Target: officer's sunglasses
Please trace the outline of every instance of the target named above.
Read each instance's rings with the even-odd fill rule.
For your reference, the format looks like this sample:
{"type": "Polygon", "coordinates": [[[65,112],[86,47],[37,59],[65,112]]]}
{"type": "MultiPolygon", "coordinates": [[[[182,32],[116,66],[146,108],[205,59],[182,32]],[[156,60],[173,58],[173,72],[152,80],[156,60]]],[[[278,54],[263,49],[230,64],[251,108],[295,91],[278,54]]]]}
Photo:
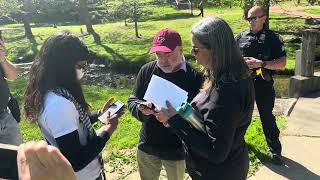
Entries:
{"type": "Polygon", "coordinates": [[[254,22],[258,20],[260,18],[265,16],[266,15],[263,15],[259,16],[248,17],[245,19],[249,22],[254,21],[254,22]]]}

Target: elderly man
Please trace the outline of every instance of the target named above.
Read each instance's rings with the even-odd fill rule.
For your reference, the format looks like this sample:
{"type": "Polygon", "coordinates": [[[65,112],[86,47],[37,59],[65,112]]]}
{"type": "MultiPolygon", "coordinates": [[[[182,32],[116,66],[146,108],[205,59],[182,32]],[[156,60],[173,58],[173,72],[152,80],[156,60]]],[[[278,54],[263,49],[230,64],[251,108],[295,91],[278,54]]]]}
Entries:
{"type": "Polygon", "coordinates": [[[151,78],[153,74],[172,82],[189,93],[188,100],[190,101],[198,92],[202,82],[202,75],[195,70],[186,62],[183,54],[182,43],[179,33],[172,29],[163,29],[155,35],[150,52],[155,54],[157,60],[145,64],[140,70],[137,76],[137,80],[132,94],[128,100],[128,107],[133,116],[139,120],[142,124],[139,141],[137,156],[140,176],[142,180],[154,180],[159,179],[159,177],[162,165],[164,166],[167,173],[168,180],[182,180],[184,176],[185,170],[184,152],[182,143],[178,137],[155,118],[157,117],[153,114],[157,111],[153,107],[151,102],[145,102],[143,98],[151,78]]]}
{"type": "Polygon", "coordinates": [[[256,72],[254,78],[254,82],[256,101],[267,143],[273,156],[273,163],[280,165],[283,163],[281,152],[281,144],[279,140],[279,134],[280,132],[277,126],[275,117],[272,113],[275,100],[275,93],[273,85],[272,72],[273,70],[282,69],[286,66],[286,53],[283,42],[280,36],[267,28],[264,25],[267,18],[263,9],[259,6],[254,6],[248,11],[247,20],[251,30],[244,31],[237,37],[237,41],[243,56],[249,68],[256,72]]]}

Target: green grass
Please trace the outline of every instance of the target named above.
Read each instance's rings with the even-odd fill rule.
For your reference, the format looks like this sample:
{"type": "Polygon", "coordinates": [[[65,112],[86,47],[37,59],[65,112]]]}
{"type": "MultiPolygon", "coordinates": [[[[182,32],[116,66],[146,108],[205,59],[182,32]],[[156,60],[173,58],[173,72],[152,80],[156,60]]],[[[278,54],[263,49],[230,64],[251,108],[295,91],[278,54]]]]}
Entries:
{"type": "MultiPolygon", "coordinates": [[[[190,30],[193,24],[202,18],[196,17],[190,17],[189,12],[182,11],[178,11],[171,7],[160,7],[149,17],[151,20],[138,23],[139,27],[139,34],[141,34],[141,38],[136,38],[135,36],[133,23],[129,23],[126,27],[123,22],[119,22],[104,24],[100,24],[94,25],[94,29],[99,35],[101,39],[101,44],[96,44],[92,35],[80,34],[80,27],[85,31],[85,26],[78,25],[66,26],[58,26],[58,28],[52,28],[51,26],[33,27],[32,30],[35,37],[34,42],[23,37],[24,34],[22,25],[7,25],[3,27],[14,28],[16,29],[4,30],[3,34],[7,41],[8,59],[14,60],[21,56],[31,59],[40,48],[44,40],[54,32],[62,30],[69,30],[78,35],[83,39],[88,46],[90,50],[98,56],[103,56],[110,62],[114,64],[113,68],[118,69],[122,69],[122,71],[136,72],[143,63],[153,60],[153,56],[148,54],[148,50],[151,45],[154,34],[161,29],[166,27],[173,28],[179,31],[182,37],[185,54],[190,57],[191,40],[190,35],[190,30]],[[158,17],[157,14],[166,14],[158,17]]],[[[300,29],[303,25],[303,19],[295,18],[290,18],[284,15],[276,14],[272,14],[270,21],[270,28],[280,32],[285,40],[291,38],[293,33],[300,29]]],[[[229,23],[235,34],[239,34],[243,30],[248,28],[247,22],[242,19],[241,9],[235,8],[230,10],[213,8],[207,11],[216,12],[229,23]],[[228,16],[227,12],[231,12],[228,16]]],[[[299,48],[297,44],[286,43],[285,45],[288,52],[288,64],[286,69],[293,70],[295,65],[295,50],[299,48]]]]}
{"type": "MultiPolygon", "coordinates": [[[[133,118],[127,110],[126,113],[121,117],[120,123],[116,131],[108,142],[104,154],[105,160],[117,169],[121,174],[125,174],[120,167],[124,164],[131,164],[131,166],[136,167],[134,148],[136,147],[138,140],[140,126],[140,122],[133,118]]],[[[250,174],[252,174],[257,168],[261,161],[269,161],[269,155],[268,148],[265,141],[259,117],[254,117],[245,137],[250,149],[250,174]]],[[[106,100],[112,97],[120,100],[123,102],[127,102],[127,97],[131,94],[131,89],[117,89],[92,86],[83,86],[86,99],[92,107],[92,109],[100,109],[106,100]]],[[[42,138],[41,133],[37,124],[28,122],[24,120],[22,120],[19,125],[21,129],[23,136],[25,142],[33,140],[41,140],[42,138]]],[[[12,93],[17,96],[20,102],[27,83],[27,78],[25,77],[20,77],[15,81],[9,83],[12,93]]],[[[276,116],[278,125],[283,129],[285,122],[285,118],[276,116]]],[[[99,123],[95,128],[102,126],[99,123]]]]}
{"type": "Polygon", "coordinates": [[[314,14],[320,14],[320,8],[316,9],[306,9],[303,11],[309,13],[314,14]]]}

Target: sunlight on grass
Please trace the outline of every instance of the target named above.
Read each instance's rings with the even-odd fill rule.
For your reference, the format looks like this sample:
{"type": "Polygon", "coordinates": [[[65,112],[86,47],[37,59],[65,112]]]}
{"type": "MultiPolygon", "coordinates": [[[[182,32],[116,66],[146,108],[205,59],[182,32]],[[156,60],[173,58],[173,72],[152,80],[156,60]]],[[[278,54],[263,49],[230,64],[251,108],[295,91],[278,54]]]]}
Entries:
{"type": "Polygon", "coordinates": [[[306,9],[303,11],[309,13],[314,14],[320,14],[320,8],[316,9],[306,9]]]}
{"type": "MultiPolygon", "coordinates": [[[[59,28],[47,27],[33,27],[32,30],[35,36],[35,42],[32,42],[23,37],[23,31],[22,27],[14,30],[4,30],[4,37],[6,38],[8,53],[8,59],[15,60],[21,56],[32,58],[36,52],[40,49],[41,45],[48,36],[55,32],[63,30],[69,30],[82,38],[88,46],[90,50],[99,56],[102,56],[111,61],[122,61],[119,57],[129,62],[138,61],[149,61],[153,60],[153,56],[148,55],[148,51],[152,43],[154,34],[161,29],[166,27],[175,29],[180,33],[183,40],[183,44],[186,56],[190,56],[191,42],[190,32],[192,25],[201,19],[200,17],[190,17],[187,12],[185,12],[186,16],[180,14],[181,20],[180,18],[164,20],[159,19],[151,21],[139,22],[139,32],[142,36],[139,39],[135,37],[133,24],[129,22],[128,26],[124,26],[123,22],[93,25],[95,30],[100,36],[101,40],[101,45],[95,44],[93,36],[81,33],[80,29],[86,30],[84,25],[57,26],[59,28]]],[[[292,31],[293,32],[300,28],[304,22],[302,19],[296,18],[288,18],[287,16],[276,14],[272,14],[270,18],[270,27],[274,30],[287,33],[292,31]]],[[[212,12],[220,12],[219,16],[226,20],[230,25],[236,35],[248,28],[247,22],[243,19],[241,15],[229,15],[223,12],[229,12],[217,9],[213,9],[212,12]]],[[[288,52],[288,62],[287,69],[294,69],[295,61],[295,50],[299,48],[297,44],[286,43],[286,48],[288,52]]],[[[164,12],[168,10],[170,14],[175,13],[173,9],[168,8],[164,8],[164,12]]],[[[240,12],[240,9],[232,9],[232,12],[240,12]]],[[[127,65],[131,63],[123,63],[120,65],[127,65]]],[[[12,26],[13,27],[17,27],[20,25],[12,26]]]]}

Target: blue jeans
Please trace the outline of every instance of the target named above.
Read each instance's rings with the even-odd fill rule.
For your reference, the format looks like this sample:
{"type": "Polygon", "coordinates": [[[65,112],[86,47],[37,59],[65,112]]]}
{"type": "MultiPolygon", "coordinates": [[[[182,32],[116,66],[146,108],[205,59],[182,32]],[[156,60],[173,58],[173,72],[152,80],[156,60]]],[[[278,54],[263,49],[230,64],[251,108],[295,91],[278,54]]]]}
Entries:
{"type": "Polygon", "coordinates": [[[9,111],[5,111],[0,114],[0,143],[16,145],[23,143],[23,142],[19,127],[17,122],[9,111]]]}

